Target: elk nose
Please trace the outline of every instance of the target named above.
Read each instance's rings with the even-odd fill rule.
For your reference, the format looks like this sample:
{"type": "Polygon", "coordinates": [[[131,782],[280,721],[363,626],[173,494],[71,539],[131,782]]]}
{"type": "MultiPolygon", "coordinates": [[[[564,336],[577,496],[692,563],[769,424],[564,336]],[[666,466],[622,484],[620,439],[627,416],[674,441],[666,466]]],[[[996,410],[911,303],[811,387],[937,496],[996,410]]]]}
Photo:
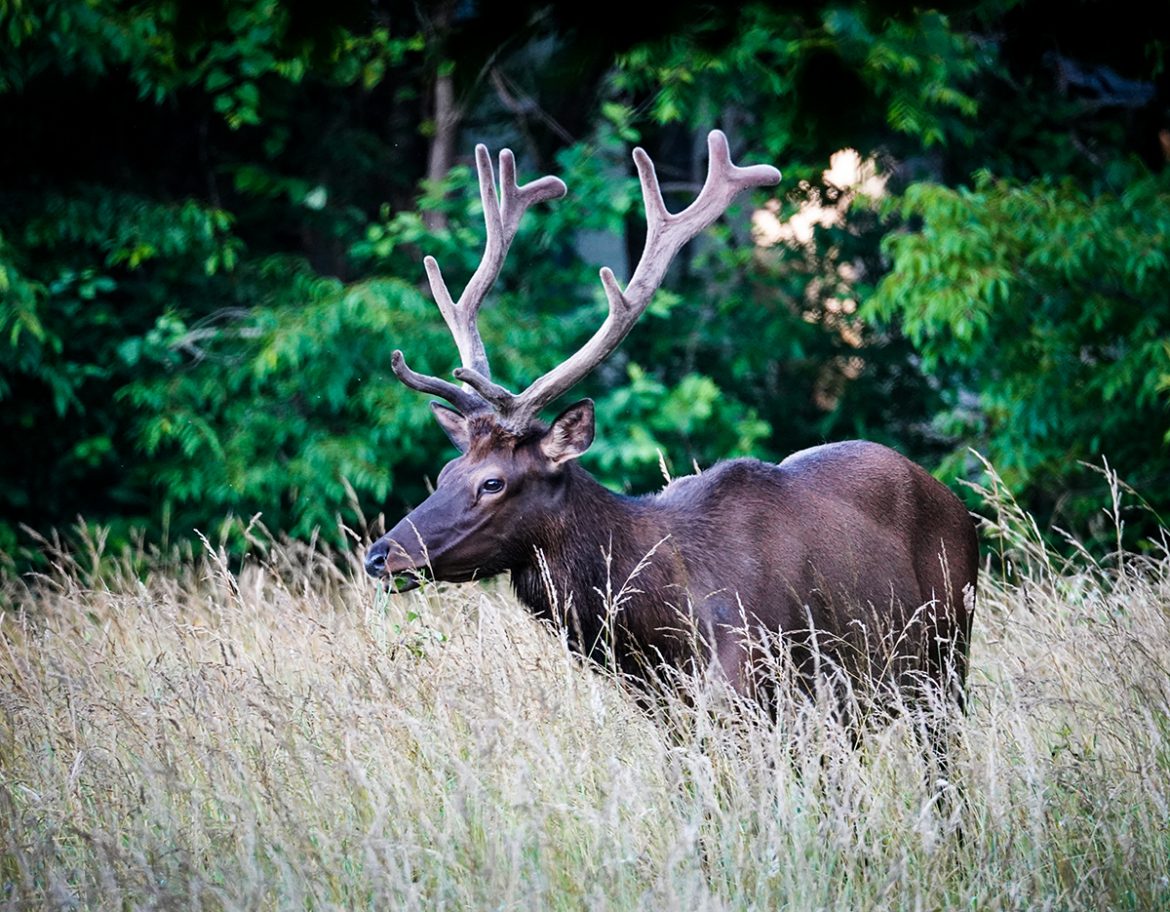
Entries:
{"type": "Polygon", "coordinates": [[[376,578],[380,578],[384,572],[388,552],[388,548],[381,540],[372,545],[366,554],[365,563],[366,572],[370,575],[376,578]]]}

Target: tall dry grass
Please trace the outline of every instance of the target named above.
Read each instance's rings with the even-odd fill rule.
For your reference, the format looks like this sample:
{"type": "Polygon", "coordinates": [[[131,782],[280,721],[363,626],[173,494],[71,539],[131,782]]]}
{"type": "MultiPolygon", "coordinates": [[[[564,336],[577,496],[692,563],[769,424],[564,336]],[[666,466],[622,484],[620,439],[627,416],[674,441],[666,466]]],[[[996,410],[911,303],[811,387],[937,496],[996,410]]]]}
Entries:
{"type": "Polygon", "coordinates": [[[437,587],[392,600],[376,594],[357,564],[306,546],[260,544],[238,573],[211,547],[199,555],[102,554],[99,545],[58,556],[55,571],[35,581],[5,579],[0,627],[0,909],[944,909],[1153,909],[1170,907],[1170,556],[1158,554],[1060,564],[1027,518],[993,485],[986,546],[998,574],[985,574],[977,608],[969,716],[958,721],[950,797],[939,801],[926,786],[924,760],[905,718],[871,730],[857,749],[834,722],[794,700],[775,724],[758,713],[730,711],[716,688],[698,686],[645,712],[615,679],[584,665],[498,586],[437,587]]]}

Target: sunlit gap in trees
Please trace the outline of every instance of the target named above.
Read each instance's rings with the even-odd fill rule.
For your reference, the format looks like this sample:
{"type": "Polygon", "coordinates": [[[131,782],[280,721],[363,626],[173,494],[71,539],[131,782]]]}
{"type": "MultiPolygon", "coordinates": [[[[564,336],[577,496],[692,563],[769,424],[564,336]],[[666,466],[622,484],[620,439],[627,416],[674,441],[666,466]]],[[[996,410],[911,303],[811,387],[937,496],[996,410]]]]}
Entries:
{"type": "MultiPolygon", "coordinates": [[[[773,198],[752,214],[752,233],[758,248],[769,248],[782,244],[805,252],[812,258],[815,253],[814,235],[817,228],[829,228],[844,225],[849,207],[859,196],[873,201],[885,195],[888,175],[879,173],[876,162],[872,157],[863,159],[857,149],[845,148],[832,154],[829,168],[822,172],[822,188],[803,180],[796,186],[803,198],[796,212],[783,218],[781,199],[773,198]]],[[[859,302],[849,292],[864,275],[864,265],[859,261],[841,260],[837,251],[830,250],[819,263],[819,268],[828,274],[811,279],[806,287],[806,301],[801,316],[808,323],[819,324],[836,333],[848,347],[860,350],[864,343],[860,322],[855,316],[859,302]]],[[[860,355],[834,359],[833,371],[848,380],[856,379],[864,369],[865,361],[860,355]]],[[[834,409],[839,394],[835,384],[820,384],[816,393],[818,405],[827,411],[834,409]]]]}

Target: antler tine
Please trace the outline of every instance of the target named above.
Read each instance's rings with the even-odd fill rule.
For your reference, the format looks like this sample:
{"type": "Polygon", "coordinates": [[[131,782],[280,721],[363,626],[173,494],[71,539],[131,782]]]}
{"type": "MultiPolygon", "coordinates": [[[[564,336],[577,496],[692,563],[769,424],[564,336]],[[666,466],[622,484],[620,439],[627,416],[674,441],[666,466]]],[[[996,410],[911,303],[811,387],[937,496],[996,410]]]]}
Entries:
{"type": "Polygon", "coordinates": [[[412,389],[447,400],[462,414],[469,415],[487,408],[487,404],[480,396],[457,385],[436,377],[415,372],[406,363],[401,350],[395,350],[391,357],[392,370],[401,382],[412,389]]]}
{"type": "Polygon", "coordinates": [[[643,253],[623,295],[627,300],[645,307],[663,279],[672,259],[682,247],[721,216],[740,192],[751,187],[774,185],[780,181],[781,173],[769,164],[739,167],[731,163],[728,140],[721,130],[712,130],[708,137],[709,162],[706,180],[698,196],[688,207],[678,214],[670,214],[664,204],[652,161],[642,148],[635,149],[633,155],[639,175],[647,215],[648,231],[643,253]]]}
{"type": "Polygon", "coordinates": [[[490,367],[478,328],[478,311],[483,298],[502,265],[507,246],[500,243],[502,231],[499,206],[496,200],[495,180],[489,153],[484,144],[477,144],[475,151],[477,171],[486,229],[486,244],[482,260],[456,303],[453,299],[442,276],[438,263],[433,256],[424,257],[424,263],[433,296],[458,348],[462,365],[473,369],[486,376],[490,376],[490,367]]]}
{"type": "Polygon", "coordinates": [[[514,156],[509,149],[500,152],[500,201],[497,197],[495,177],[489,152],[484,144],[478,144],[475,153],[487,235],[482,259],[457,302],[453,301],[434,258],[428,256],[424,262],[435,299],[457,344],[463,367],[474,371],[486,379],[490,379],[490,367],[478,328],[478,312],[484,298],[498,276],[523,214],[531,204],[563,196],[567,189],[559,178],[548,176],[522,186],[516,184],[514,156]]]}
{"type": "Polygon", "coordinates": [[[565,196],[566,186],[558,177],[546,176],[521,186],[517,184],[514,156],[508,148],[500,152],[500,189],[498,198],[491,158],[486,146],[480,144],[474,149],[486,230],[486,243],[481,261],[457,302],[453,300],[435,257],[424,257],[424,264],[433,296],[458,348],[462,365],[456,375],[467,384],[462,388],[441,379],[415,373],[406,366],[400,352],[395,352],[394,371],[401,381],[415,389],[445,398],[465,414],[493,407],[506,410],[511,393],[490,381],[490,366],[478,327],[478,313],[483,300],[499,274],[524,212],[533,204],[565,196]]]}
{"type": "Polygon", "coordinates": [[[567,191],[567,187],[561,179],[555,176],[545,176],[521,186],[516,184],[514,156],[510,149],[502,149],[500,155],[500,167],[502,198],[501,221],[504,232],[505,250],[514,237],[523,214],[531,205],[563,197],[567,191]]]}
{"type": "Polygon", "coordinates": [[[612,271],[607,267],[601,269],[600,276],[609,305],[609,312],[601,327],[580,350],[560,365],[538,379],[517,397],[509,411],[516,416],[533,417],[543,408],[574,385],[617,348],[645,310],[679,249],[711,224],[728,208],[735,196],[746,188],[775,185],[782,177],[776,168],[766,165],[739,167],[731,162],[727,138],[720,130],[712,130],[708,137],[709,159],[707,178],[697,198],[680,213],[672,214],[666,209],[652,162],[643,149],[637,147],[633,154],[642,189],[647,221],[647,236],[642,256],[625,290],[621,290],[612,271]]]}

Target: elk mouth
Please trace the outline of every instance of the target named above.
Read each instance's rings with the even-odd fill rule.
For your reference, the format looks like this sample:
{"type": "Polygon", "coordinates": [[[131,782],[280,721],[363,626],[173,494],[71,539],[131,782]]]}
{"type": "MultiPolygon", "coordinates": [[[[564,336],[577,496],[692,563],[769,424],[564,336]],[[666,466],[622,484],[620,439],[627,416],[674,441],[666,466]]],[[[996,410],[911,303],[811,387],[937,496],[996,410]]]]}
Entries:
{"type": "Polygon", "coordinates": [[[371,546],[366,555],[364,563],[366,572],[377,580],[381,587],[394,594],[405,592],[418,588],[424,581],[434,578],[429,568],[410,555],[397,542],[388,542],[383,538],[371,546]]]}

